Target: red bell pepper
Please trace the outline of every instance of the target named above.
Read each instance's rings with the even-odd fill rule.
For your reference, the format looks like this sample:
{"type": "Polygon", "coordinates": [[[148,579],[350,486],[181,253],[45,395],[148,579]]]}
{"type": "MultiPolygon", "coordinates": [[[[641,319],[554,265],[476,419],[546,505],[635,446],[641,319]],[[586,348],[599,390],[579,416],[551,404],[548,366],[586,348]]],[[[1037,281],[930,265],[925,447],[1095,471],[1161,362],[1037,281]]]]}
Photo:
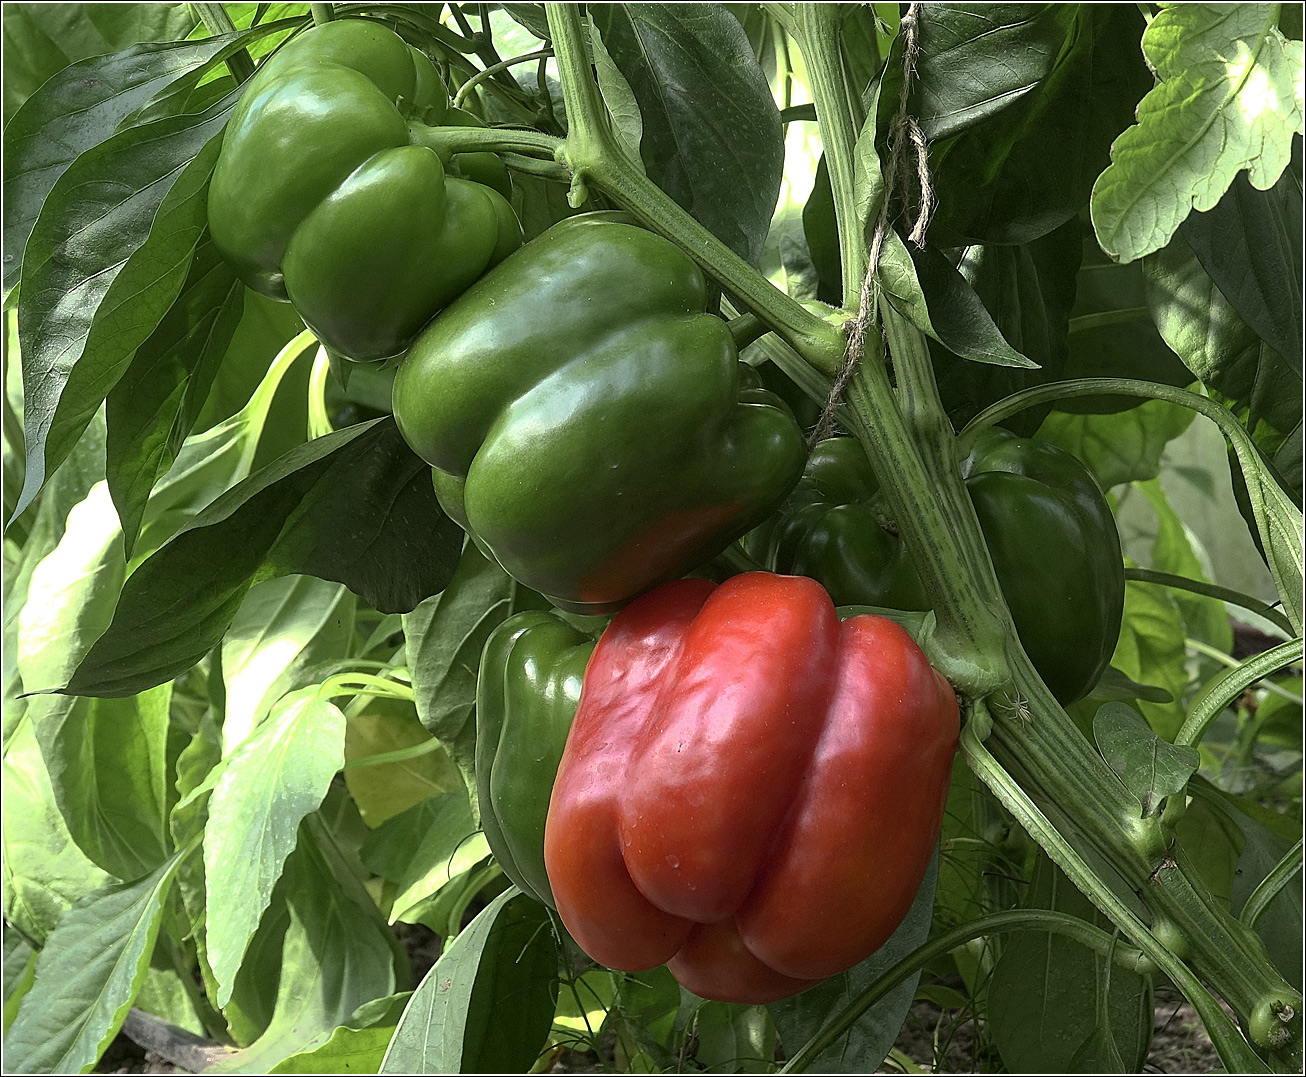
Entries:
{"type": "Polygon", "coordinates": [[[828,594],[811,579],[749,572],[718,586],[697,578],[663,585],[634,602],[614,619],[593,653],[552,794],[545,834],[545,860],[558,911],[578,944],[602,965],[632,971],[667,963],[682,985],[702,997],[748,1003],[774,1002],[851,967],[878,949],[904,918],[919,888],[939,831],[960,724],[955,694],[906,632],[890,620],[861,615],[840,623],[828,594]]]}

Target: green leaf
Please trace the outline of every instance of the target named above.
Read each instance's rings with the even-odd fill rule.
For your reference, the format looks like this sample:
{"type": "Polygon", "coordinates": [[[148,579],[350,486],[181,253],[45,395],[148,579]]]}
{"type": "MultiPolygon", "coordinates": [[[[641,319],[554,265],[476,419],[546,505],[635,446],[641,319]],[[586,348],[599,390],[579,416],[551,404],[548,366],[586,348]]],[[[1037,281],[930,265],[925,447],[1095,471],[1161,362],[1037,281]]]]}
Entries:
{"type": "Polygon", "coordinates": [[[223,1006],[230,999],[240,964],[290,852],[295,848],[300,822],[320,805],[330,781],[343,764],[344,715],[313,686],[284,697],[265,721],[229,755],[211,797],[204,846],[204,859],[208,898],[207,946],[210,963],[219,984],[218,1003],[223,1006]]]}
{"type": "Polygon", "coordinates": [[[1125,591],[1125,604],[1121,632],[1111,663],[1132,680],[1161,688],[1170,694],[1172,702],[1161,704],[1140,701],[1138,707],[1152,728],[1164,739],[1172,741],[1185,719],[1181,701],[1188,683],[1183,622],[1177,606],[1168,590],[1127,580],[1125,591]]]}
{"type": "Polygon", "coordinates": [[[265,1032],[249,1047],[209,1069],[209,1073],[267,1073],[284,1060],[311,1049],[340,1026],[350,1025],[360,1008],[393,995],[396,989],[395,940],[361,882],[348,870],[324,828],[310,820],[305,825],[294,853],[286,862],[283,904],[289,915],[275,968],[279,968],[274,1009],[265,1032]]]}
{"type": "Polygon", "coordinates": [[[412,922],[424,917],[428,903],[459,877],[475,868],[490,855],[488,844],[473,820],[466,791],[460,791],[430,798],[385,824],[363,848],[362,857],[366,866],[396,883],[396,894],[391,909],[391,919],[412,922]],[[414,834],[414,824],[425,824],[414,834]]]}
{"type": "MultiPolygon", "coordinates": [[[[931,142],[931,177],[938,202],[931,233],[948,246],[963,241],[1014,244],[1030,242],[1064,224],[1088,202],[1093,182],[1109,162],[1110,144],[1134,119],[1135,105],[1154,83],[1137,47],[1145,23],[1136,8],[1123,4],[1025,5],[1011,4],[945,4],[921,8],[919,77],[912,97],[924,107],[923,130],[931,142]]],[[[901,65],[890,60],[886,98],[896,103],[901,65]]]]}
{"type": "MultiPolygon", "coordinates": [[[[1024,388],[1059,379],[1068,354],[1068,315],[1074,300],[1075,278],[1081,246],[1079,224],[1073,221],[1034,242],[1023,246],[973,246],[963,251],[958,268],[987,311],[998,332],[1010,347],[1039,366],[1035,369],[977,363],[950,353],[949,349],[932,344],[930,349],[944,406],[957,429],[987,405],[1024,388]]],[[[1024,436],[1032,433],[1046,412],[1045,408],[1026,409],[1005,424],[1024,436]]]]}
{"type": "MultiPolygon", "coordinates": [[[[1183,388],[1193,384],[1194,376],[1163,340],[1152,321],[1145,292],[1141,262],[1122,264],[1111,261],[1098,245],[1090,230],[1085,228],[1082,257],[1069,324],[1069,352],[1063,374],[1068,379],[1087,377],[1118,377],[1142,379],[1183,388]]],[[[1058,410],[1075,413],[1103,413],[1127,410],[1143,403],[1136,397],[1075,397],[1057,402],[1058,410]]]]}
{"type": "Polygon", "coordinates": [[[294,1073],[316,1074],[325,1073],[377,1073],[411,992],[402,992],[363,1005],[343,1024],[334,1029],[321,1043],[311,1044],[303,1050],[286,1057],[270,1068],[269,1073],[277,1074],[294,1073]]]}
{"type": "Polygon", "coordinates": [[[4,113],[7,119],[49,78],[75,61],[116,52],[141,42],[169,42],[187,37],[198,19],[185,5],[133,3],[123,4],[80,3],[8,3],[3,10],[4,113]]]}
{"type": "MultiPolygon", "coordinates": [[[[7,294],[17,281],[24,248],[40,212],[58,179],[79,156],[109,139],[123,122],[165,88],[181,80],[192,86],[210,64],[242,45],[241,36],[232,35],[195,42],[166,42],[137,45],[112,55],[90,58],[63,69],[40,88],[7,123],[4,133],[3,198],[4,290],[7,294]]],[[[6,37],[10,24],[6,7],[6,37]]],[[[47,5],[31,5],[51,11],[47,5]]]]}
{"type": "MultiPolygon", "coordinates": [[[[769,1008],[782,1042],[791,1054],[813,1037],[831,1017],[846,1007],[885,972],[927,940],[938,878],[939,859],[937,849],[910,911],[888,941],[870,957],[853,968],[791,998],[772,1004],[769,1008]]],[[[891,1048],[909,1011],[920,973],[909,976],[870,1009],[863,1012],[843,1037],[809,1062],[811,1071],[875,1072],[891,1048]]]]}
{"type": "MultiPolygon", "coordinates": [[[[1236,866],[1229,876],[1228,889],[1231,913],[1237,916],[1250,895],[1300,835],[1300,825],[1298,821],[1268,811],[1254,802],[1230,795],[1207,782],[1197,779],[1190,786],[1195,805],[1200,804],[1216,817],[1228,834],[1237,859],[1236,866]]],[[[1289,885],[1283,888],[1266,909],[1256,927],[1274,964],[1288,980],[1299,987],[1302,983],[1302,943],[1303,903],[1300,886],[1289,885]]]]}
{"type": "Polygon", "coordinates": [[[937,248],[931,245],[912,255],[916,270],[929,307],[929,316],[940,341],[954,354],[976,361],[1001,366],[1036,368],[1037,364],[1022,355],[1008,344],[971,284],[937,248]]]}
{"type": "MultiPolygon", "coordinates": [[[[1178,575],[1204,582],[1210,582],[1193,547],[1196,539],[1167,500],[1160,479],[1136,484],[1147,498],[1157,517],[1158,527],[1152,550],[1151,565],[1153,569],[1178,575]]],[[[1172,595],[1180,610],[1187,636],[1228,654],[1233,651],[1233,631],[1223,602],[1211,597],[1176,589],[1172,595]]]]}
{"type": "Polygon", "coordinates": [[[222,637],[255,579],[300,572],[342,582],[379,609],[409,608],[445,584],[452,570],[447,547],[460,540],[461,531],[440,512],[426,467],[404,444],[390,418],[342,429],[296,448],[223,494],[129,577],[109,630],[96,643],[71,680],[67,691],[87,695],[126,695],[181,674],[211,650],[222,637]]]}
{"type": "Polygon", "coordinates": [[[4,995],[2,1032],[6,1035],[16,1016],[19,1006],[33,984],[38,953],[20,933],[6,922],[4,926],[3,989],[4,995]]]}
{"type": "Polygon", "coordinates": [[[1125,483],[1156,478],[1160,473],[1162,455],[1170,442],[1184,433],[1195,417],[1192,411],[1166,401],[1149,400],[1139,405],[1120,412],[1103,414],[1068,413],[1057,410],[1049,413],[1035,434],[1038,439],[1054,444],[1072,453],[1086,465],[1104,491],[1125,483]]]}
{"type": "Polygon", "coordinates": [[[1202,382],[1249,410],[1245,424],[1250,429],[1262,420],[1282,434],[1291,430],[1302,420],[1302,376],[1249,327],[1215,285],[1182,235],[1175,237],[1165,249],[1145,259],[1143,266],[1147,297],[1157,328],[1167,343],[1202,382]]]}
{"type": "Polygon", "coordinates": [[[476,677],[485,640],[495,628],[516,610],[522,597],[531,594],[509,577],[498,564],[489,560],[469,540],[449,584],[440,595],[426,601],[404,618],[408,664],[411,674],[418,715],[426,729],[439,739],[466,777],[469,789],[475,790],[474,770],[476,677]]]}
{"type": "Polygon", "coordinates": [[[591,31],[589,38],[593,55],[596,79],[605,105],[612,118],[615,128],[632,160],[640,161],[639,149],[643,134],[643,125],[639,105],[629,83],[604,46],[601,35],[593,26],[593,19],[590,15],[591,31]]]}
{"type": "Polygon", "coordinates": [[[1181,790],[1198,767],[1200,760],[1197,749],[1190,745],[1177,746],[1159,738],[1134,709],[1122,703],[1107,703],[1098,710],[1093,723],[1094,738],[1099,750],[1111,768],[1142,806],[1144,817],[1153,814],[1163,798],[1181,790]]]}
{"type": "Polygon", "coordinates": [[[1190,215],[1179,230],[1201,263],[1242,320],[1302,376],[1302,284],[1302,186],[1298,168],[1290,167],[1269,192],[1256,190],[1243,174],[1239,174],[1216,206],[1207,212],[1190,215]]]}
{"type": "Polygon", "coordinates": [[[3,760],[3,793],[0,803],[3,819],[3,855],[0,860],[4,875],[4,918],[40,944],[53,932],[71,906],[93,890],[115,881],[85,856],[72,839],[60,813],[31,721],[21,720],[5,745],[3,760]]]}
{"type": "Polygon", "coordinates": [[[217,253],[211,242],[203,239],[197,248],[187,279],[172,306],[151,335],[135,352],[127,369],[107,396],[108,440],[108,480],[123,528],[128,557],[136,540],[147,499],[156,482],[171,466],[191,431],[242,316],[245,289],[231,268],[217,253]]]}
{"type": "Polygon", "coordinates": [[[1168,703],[1173,701],[1170,693],[1164,689],[1149,685],[1141,684],[1132,680],[1119,670],[1112,666],[1107,669],[1094,687],[1091,697],[1104,702],[1125,702],[1135,700],[1143,700],[1154,703],[1168,703]]]}
{"type": "MultiPolygon", "coordinates": [[[[155,869],[169,853],[165,832],[168,708],[170,685],[150,693],[111,703],[68,696],[44,695],[31,699],[28,710],[46,762],[55,797],[72,838],[91,860],[118,878],[135,879],[155,869]]],[[[20,618],[17,666],[25,684],[35,691],[64,681],[109,621],[125,572],[119,525],[105,486],[100,483],[68,516],[69,527],[59,545],[35,568],[20,618]]]]}
{"type": "Polygon", "coordinates": [[[490,903],[450,944],[413,994],[380,1068],[381,1073],[525,1072],[534,1065],[548,1035],[556,1005],[558,951],[546,908],[512,887],[490,903]],[[511,1021],[502,1019],[510,1011],[511,1021]]]}
{"type": "Polygon", "coordinates": [[[207,223],[207,184],[220,147],[222,129],[233,101],[220,102],[204,114],[164,119],[124,131],[79,157],[58,180],[42,208],[24,253],[24,285],[18,302],[24,378],[27,469],[18,509],[36,496],[48,472],[58,465],[127,367],[135,350],[152,332],[182,288],[198,240],[207,223]]]}
{"type": "Polygon", "coordinates": [[[694,1012],[692,1030],[697,1039],[696,1061],[710,1072],[723,1073],[771,1073],[777,1043],[775,1026],[765,1006],[749,1006],[709,1001],[698,1006],[694,1012]]]}
{"type": "Polygon", "coordinates": [[[37,964],[35,981],[5,1040],[6,1065],[18,1072],[88,1072],[117,1032],[144,980],[166,903],[182,854],[177,854],[139,882],[110,885],[91,894],[70,910],[44,945],[37,964]]]}
{"type": "MultiPolygon", "coordinates": [[[[1137,1072],[1145,1059],[1152,1035],[1153,1009],[1151,985],[1146,977],[1112,966],[1105,1007],[1110,1023],[1111,1046],[1102,1055],[1084,1060],[1083,1070],[1072,1070],[1070,1063],[1097,1027],[1104,960],[1077,941],[1051,932],[1020,931],[1006,935],[989,992],[989,1027],[1007,1070],[1016,1073],[1117,1072],[1110,1065],[1110,1054],[1117,1052],[1124,1060],[1123,1072],[1137,1072]]],[[[1038,857],[1025,907],[1065,912],[1110,930],[1110,924],[1044,854],[1038,857]]]]}
{"type": "Polygon", "coordinates": [[[384,697],[372,697],[365,700],[363,708],[350,715],[345,738],[345,763],[425,744],[434,749],[401,761],[346,768],[344,776],[347,786],[364,822],[374,828],[432,796],[463,790],[463,778],[449,755],[422,725],[411,702],[384,697]]]}
{"type": "Polygon", "coordinates": [[[263,582],[250,589],[223,638],[221,658],[226,700],[222,731],[223,751],[228,754],[251,734],[285,693],[304,684],[308,670],[347,653],[354,633],[355,597],[342,586],[307,576],[290,576],[263,582]]]}
{"type": "Polygon", "coordinates": [[[1138,105],[1138,123],[1124,132],[1112,146],[1112,163],[1095,182],[1091,202],[1092,221],[1102,248],[1118,260],[1127,262],[1164,248],[1193,209],[1204,211],[1216,206],[1240,170],[1247,169],[1252,186],[1263,191],[1274,185],[1290,159],[1292,136],[1303,132],[1303,42],[1286,40],[1276,26],[1278,6],[1167,3],[1149,25],[1142,38],[1143,53],[1160,81],[1138,105]]]}
{"type": "Polygon", "coordinates": [[[754,265],[758,265],[782,180],[784,157],[783,129],[771,91],[740,23],[720,5],[649,4],[596,6],[590,13],[608,53],[634,92],[642,118],[641,156],[650,178],[731,249],[754,265]]]}

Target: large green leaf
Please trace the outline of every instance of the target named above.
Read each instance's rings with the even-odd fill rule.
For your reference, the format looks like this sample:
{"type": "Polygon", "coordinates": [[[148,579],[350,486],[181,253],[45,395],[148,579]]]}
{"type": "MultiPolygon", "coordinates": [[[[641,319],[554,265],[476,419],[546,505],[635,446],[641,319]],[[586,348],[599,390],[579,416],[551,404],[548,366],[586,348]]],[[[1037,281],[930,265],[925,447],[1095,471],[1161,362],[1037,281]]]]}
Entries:
{"type": "Polygon", "coordinates": [[[242,316],[245,289],[208,240],[201,241],[182,290],[155,330],[134,353],[130,365],[107,396],[108,446],[108,480],[123,528],[129,557],[151,489],[172,464],[188,437],[242,316]]]}
{"type": "Polygon", "coordinates": [[[186,37],[198,20],[188,5],[145,3],[104,4],[100,3],[7,3],[3,10],[4,113],[7,119],[46,80],[75,61],[119,51],[140,42],[167,42],[186,37]]]}
{"type": "MultiPolygon", "coordinates": [[[[211,65],[241,46],[241,35],[228,35],[197,42],[140,44],[109,56],[91,57],[62,70],[39,89],[8,122],[4,132],[3,203],[4,291],[8,292],[17,281],[25,247],[37,217],[60,176],[82,154],[110,139],[120,124],[166,88],[179,82],[192,86],[211,65]]],[[[5,7],[5,34],[8,39],[10,4],[5,7]]],[[[38,4],[29,6],[51,11],[52,5],[38,4]]]]}
{"type": "Polygon", "coordinates": [[[1208,212],[1189,215],[1180,230],[1201,264],[1240,317],[1301,375],[1303,303],[1302,258],[1303,195],[1299,163],[1295,161],[1269,192],[1254,188],[1240,172],[1217,205],[1208,212]]]}
{"type": "Polygon", "coordinates": [[[222,671],[226,701],[222,733],[224,752],[230,752],[261,723],[282,695],[305,684],[308,670],[347,654],[354,632],[355,597],[342,586],[301,574],[266,581],[250,589],[230,625],[222,641],[222,671]]]}
{"type": "Polygon", "coordinates": [[[608,53],[634,93],[642,118],[641,156],[650,178],[736,253],[757,265],[779,193],[784,161],[784,141],[779,112],[741,24],[720,5],[662,4],[597,4],[590,12],[608,53]]]}
{"type": "MultiPolygon", "coordinates": [[[[248,1048],[231,1056],[207,1072],[265,1074],[290,1057],[314,1047],[340,1026],[348,1026],[361,1007],[395,994],[397,975],[407,975],[392,935],[365,888],[346,865],[323,826],[310,817],[301,830],[298,846],[285,865],[284,899],[276,903],[289,914],[273,968],[278,970],[273,1009],[265,1031],[248,1048]]],[[[276,905],[268,914],[276,916],[276,905]]]]}
{"type": "MultiPolygon", "coordinates": [[[[990,984],[989,1027],[1005,1064],[1011,1072],[1048,1073],[1089,1072],[1137,1072],[1141,1067],[1151,1040],[1153,1017],[1151,984],[1146,977],[1110,966],[1107,998],[1102,1001],[1104,960],[1079,942],[1051,933],[1023,931],[1007,935],[990,984]],[[1109,1041],[1088,1058],[1078,1054],[1093,1035],[1103,1008],[1109,1021],[1109,1041]]],[[[1038,856],[1025,907],[1066,912],[1104,927],[1108,923],[1046,856],[1038,856]]]]}
{"type": "Polygon", "coordinates": [[[439,510],[426,466],[405,446],[391,418],[342,429],[296,448],[224,493],[129,577],[110,627],[90,651],[68,685],[68,692],[90,695],[130,694],[184,673],[220,641],[253,581],[281,574],[304,573],[343,583],[380,610],[407,610],[445,586],[454,567],[451,555],[463,533],[439,510]]]}
{"type": "MultiPolygon", "coordinates": [[[[931,350],[942,400],[951,420],[958,429],[982,408],[1021,389],[1060,378],[1068,353],[1068,316],[1074,300],[1076,271],[1081,247],[1079,225],[1073,221],[1029,244],[1018,246],[984,245],[964,249],[958,269],[987,311],[998,332],[1012,349],[1038,365],[1036,369],[977,363],[932,343],[931,350]]],[[[1033,433],[1049,407],[1026,409],[1007,424],[1022,434],[1033,433]]]]}
{"type": "Polygon", "coordinates": [[[1114,141],[1111,164],[1095,182],[1090,207],[1100,245],[1117,260],[1130,261],[1163,248],[1193,209],[1206,211],[1217,205],[1239,171],[1247,170],[1251,186],[1263,191],[1273,186],[1289,162],[1293,135],[1303,132],[1303,42],[1286,40],[1277,27],[1279,5],[1243,4],[1165,3],[1142,36],[1143,51],[1159,82],[1138,105],[1138,122],[1114,141]]]}
{"type": "Polygon", "coordinates": [[[231,997],[241,960],[267,906],[286,859],[295,846],[301,821],[320,806],[330,781],[343,764],[344,715],[313,686],[285,697],[262,724],[227,757],[211,796],[204,848],[207,901],[207,951],[219,986],[218,1003],[223,1006],[231,997]]]}
{"type": "Polygon", "coordinates": [[[1147,297],[1158,331],[1186,366],[1208,386],[1247,410],[1246,426],[1253,428],[1262,421],[1283,435],[1302,422],[1302,376],[1245,322],[1215,284],[1186,241],[1182,233],[1142,263],[1147,297]]]}
{"type": "Polygon", "coordinates": [[[96,889],[115,881],[85,856],[70,835],[58,807],[31,720],[22,719],[5,744],[3,758],[3,795],[0,800],[3,821],[0,863],[4,874],[4,918],[38,943],[44,942],[74,903],[96,889]]]}
{"type": "MultiPolygon", "coordinates": [[[[75,841],[90,859],[118,878],[134,879],[156,868],[167,856],[165,791],[169,685],[149,693],[112,702],[48,694],[33,698],[28,707],[62,815],[75,841]]],[[[121,532],[105,486],[99,484],[69,515],[69,527],[58,547],[36,567],[20,619],[18,667],[25,684],[35,691],[64,682],[109,621],[125,574],[121,532]]]]}
{"type": "Polygon", "coordinates": [[[546,908],[512,887],[494,900],[455,938],[413,994],[380,1068],[381,1073],[525,1072],[534,1065],[548,1035],[556,1005],[558,952],[546,908]]]}
{"type": "Polygon", "coordinates": [[[1087,465],[1104,491],[1124,483],[1155,478],[1160,472],[1162,455],[1167,445],[1191,425],[1195,413],[1165,401],[1151,400],[1120,412],[1100,414],[1070,414],[1058,410],[1050,412],[1037,430],[1037,437],[1066,449],[1087,465]]]}
{"type": "Polygon", "coordinates": [[[67,914],[45,944],[37,963],[35,982],[5,1040],[6,1067],[24,1073],[88,1072],[117,1032],[145,978],[167,900],[182,855],[178,853],[141,881],[108,886],[89,895],[67,914]]]}
{"type": "MultiPolygon", "coordinates": [[[[1109,162],[1110,143],[1134,120],[1134,107],[1153,82],[1136,45],[1145,25],[1139,12],[1127,4],[936,4],[921,7],[919,75],[913,95],[926,137],[931,140],[931,176],[938,202],[931,233],[951,244],[963,241],[1027,243],[1065,223],[1087,203],[1093,182],[1109,162]]],[[[896,104],[901,66],[890,61],[883,101],[896,104]]]]}
{"type": "Polygon", "coordinates": [[[18,306],[25,396],[26,473],[18,510],[35,497],[49,472],[60,463],[129,364],[134,351],[149,336],[177,297],[189,269],[195,245],[207,224],[207,183],[216,159],[232,98],[197,116],[168,118],[129,128],[82,154],[59,178],[43,204],[23,255],[24,281],[18,306]]]}

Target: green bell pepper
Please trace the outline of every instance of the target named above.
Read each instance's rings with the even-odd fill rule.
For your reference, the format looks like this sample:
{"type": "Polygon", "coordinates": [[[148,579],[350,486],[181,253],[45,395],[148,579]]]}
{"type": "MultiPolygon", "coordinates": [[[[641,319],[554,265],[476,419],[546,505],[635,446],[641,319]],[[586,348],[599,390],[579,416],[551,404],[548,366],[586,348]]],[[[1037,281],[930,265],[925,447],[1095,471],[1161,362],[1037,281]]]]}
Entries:
{"type": "MultiPolygon", "coordinates": [[[[401,353],[433,315],[521,242],[521,228],[507,200],[493,187],[449,175],[437,151],[421,143],[431,124],[467,125],[467,115],[450,109],[447,92],[430,60],[380,23],[350,19],[321,24],[296,37],[265,61],[246,87],[228,123],[210,187],[207,213],[214,243],[251,289],[291,303],[320,340],[338,354],[357,360],[376,360],[401,353]]],[[[480,154],[469,154],[478,178],[491,175],[506,182],[480,154]]]]}
{"type": "Polygon", "coordinates": [[[395,421],[411,448],[431,465],[440,503],[507,572],[568,610],[609,613],[637,594],[699,566],[774,511],[801,474],[805,455],[801,432],[783,404],[767,390],[743,387],[736,347],[724,322],[705,313],[706,283],[696,264],[671,242],[609,214],[588,214],[559,222],[493,269],[448,307],[417,339],[397,372],[393,395],[395,421]]]}
{"type": "MultiPolygon", "coordinates": [[[[1057,447],[992,427],[980,435],[961,469],[1022,645],[1040,674],[1059,700],[1068,703],[1087,695],[1109,663],[1119,635],[1124,598],[1124,566],[1119,537],[1109,505],[1089,470],[1071,454],[1057,447]]],[[[886,516],[879,487],[861,445],[852,438],[835,438],[817,445],[801,481],[778,516],[748,537],[745,548],[776,571],[807,575],[826,585],[837,605],[867,605],[913,610],[928,609],[928,600],[905,545],[886,516]]]]}
{"type": "Polygon", "coordinates": [[[528,894],[553,907],[554,903],[544,863],[544,829],[554,780],[579,701],[584,671],[595,641],[547,612],[532,610],[510,617],[491,634],[483,650],[477,685],[475,772],[482,827],[493,854],[509,878],[528,894]]]}

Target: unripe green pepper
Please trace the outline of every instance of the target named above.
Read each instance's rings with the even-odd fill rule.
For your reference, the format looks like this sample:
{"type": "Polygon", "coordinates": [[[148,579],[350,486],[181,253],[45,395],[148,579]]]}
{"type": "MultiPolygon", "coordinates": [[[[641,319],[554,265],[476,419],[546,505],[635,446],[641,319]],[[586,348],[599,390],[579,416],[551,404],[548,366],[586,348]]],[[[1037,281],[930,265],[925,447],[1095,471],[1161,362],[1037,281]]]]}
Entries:
{"type": "Polygon", "coordinates": [[[544,830],[554,779],[578,705],[585,668],[596,641],[545,611],[527,611],[509,618],[492,633],[483,650],[477,685],[475,770],[482,827],[495,858],[509,878],[525,892],[550,906],[554,904],[544,862],[544,830]]]}
{"type": "Polygon", "coordinates": [[[209,191],[209,225],[215,244],[251,288],[277,299],[288,300],[323,343],[339,354],[355,360],[375,360],[401,353],[433,315],[521,242],[520,226],[500,191],[468,179],[449,177],[437,153],[421,143],[428,124],[466,124],[464,113],[450,118],[449,97],[430,60],[380,23],[349,19],[321,24],[296,37],[266,61],[249,82],[228,123],[209,191]]]}
{"type": "Polygon", "coordinates": [[[774,510],[801,474],[805,449],[795,420],[771,392],[743,387],[741,365],[726,323],[705,313],[706,283],[696,264],[671,242],[609,214],[589,214],[561,221],[505,260],[450,305],[414,343],[396,375],[393,398],[394,419],[411,448],[431,465],[440,503],[511,575],[568,610],[608,613],[657,583],[683,575],[712,557],[774,510]]]}
{"type": "MultiPolygon", "coordinates": [[[[1119,538],[1111,511],[1090,472],[1071,454],[1052,445],[1018,437],[997,427],[981,433],[961,469],[1023,648],[1058,700],[1069,703],[1087,694],[1108,665],[1118,637],[1123,609],[1124,569],[1119,538]]],[[[816,446],[802,480],[780,514],[745,541],[751,554],[777,571],[809,575],[826,585],[837,605],[866,605],[905,609],[927,609],[929,604],[913,562],[890,521],[870,464],[857,440],[830,439],[816,446]]]]}

